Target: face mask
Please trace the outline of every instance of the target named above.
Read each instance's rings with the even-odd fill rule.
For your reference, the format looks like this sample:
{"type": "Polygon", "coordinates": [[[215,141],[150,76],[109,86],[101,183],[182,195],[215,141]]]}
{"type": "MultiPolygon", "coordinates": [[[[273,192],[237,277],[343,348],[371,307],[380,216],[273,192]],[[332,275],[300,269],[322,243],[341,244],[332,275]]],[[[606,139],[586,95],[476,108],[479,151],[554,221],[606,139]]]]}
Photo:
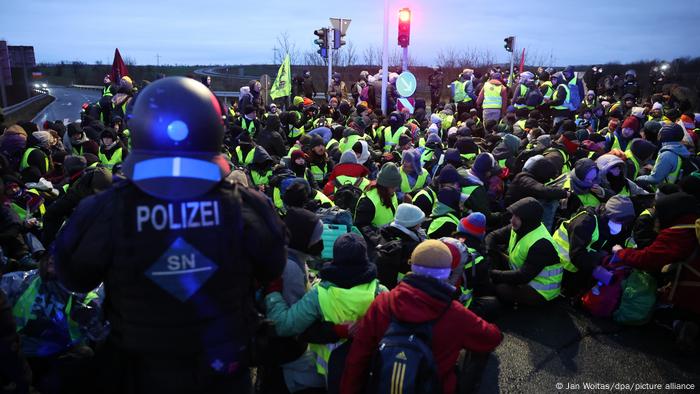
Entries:
{"type": "Polygon", "coordinates": [[[610,232],[611,235],[616,235],[620,233],[622,229],[622,224],[620,223],[615,222],[611,220],[609,220],[608,223],[608,225],[610,232]]]}

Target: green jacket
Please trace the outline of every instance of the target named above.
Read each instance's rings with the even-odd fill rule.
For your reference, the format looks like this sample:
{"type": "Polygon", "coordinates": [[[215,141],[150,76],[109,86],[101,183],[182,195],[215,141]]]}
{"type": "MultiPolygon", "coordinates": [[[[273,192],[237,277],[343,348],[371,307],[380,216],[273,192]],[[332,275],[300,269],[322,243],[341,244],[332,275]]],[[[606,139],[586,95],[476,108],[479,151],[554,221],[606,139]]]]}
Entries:
{"type": "MultiPolygon", "coordinates": [[[[323,319],[318,297],[318,286],[329,287],[334,285],[330,282],[322,280],[293,305],[289,306],[282,297],[281,293],[275,292],[268,294],[265,298],[265,302],[267,313],[267,318],[274,322],[277,335],[284,336],[294,336],[302,333],[316,321],[323,319]]],[[[383,285],[378,284],[376,293],[377,295],[388,290],[383,285]]]]}

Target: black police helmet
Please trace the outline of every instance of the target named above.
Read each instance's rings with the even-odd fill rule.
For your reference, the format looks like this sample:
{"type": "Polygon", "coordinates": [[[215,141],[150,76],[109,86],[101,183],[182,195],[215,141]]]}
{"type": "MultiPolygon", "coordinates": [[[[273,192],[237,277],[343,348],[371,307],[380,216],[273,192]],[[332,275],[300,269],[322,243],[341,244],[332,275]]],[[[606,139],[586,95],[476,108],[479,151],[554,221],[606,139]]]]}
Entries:
{"type": "Polygon", "coordinates": [[[189,198],[206,193],[223,178],[225,166],[221,165],[224,161],[220,154],[224,133],[221,109],[218,101],[206,86],[193,79],[181,77],[167,77],[151,83],[136,96],[129,122],[132,141],[132,149],[123,166],[123,173],[143,191],[155,197],[173,200],[189,198]]]}

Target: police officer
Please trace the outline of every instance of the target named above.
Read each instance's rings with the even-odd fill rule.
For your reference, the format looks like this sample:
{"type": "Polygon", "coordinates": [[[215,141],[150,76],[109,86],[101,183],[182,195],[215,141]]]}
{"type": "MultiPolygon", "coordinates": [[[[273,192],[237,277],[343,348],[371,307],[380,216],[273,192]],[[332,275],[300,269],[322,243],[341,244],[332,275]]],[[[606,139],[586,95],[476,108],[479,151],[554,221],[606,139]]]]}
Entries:
{"type": "Polygon", "coordinates": [[[269,202],[260,193],[223,180],[230,169],[220,154],[224,131],[219,103],[201,82],[182,77],[170,77],[156,81],[143,90],[135,102],[131,123],[134,150],[124,163],[125,180],[106,191],[82,201],[56,240],[56,264],[59,277],[68,289],[84,292],[103,282],[106,291],[105,316],[113,326],[104,350],[102,392],[127,393],[203,393],[246,392],[250,388],[249,361],[249,344],[255,319],[252,309],[254,279],[263,282],[279,277],[286,261],[282,223],[276,216],[269,202]]]}

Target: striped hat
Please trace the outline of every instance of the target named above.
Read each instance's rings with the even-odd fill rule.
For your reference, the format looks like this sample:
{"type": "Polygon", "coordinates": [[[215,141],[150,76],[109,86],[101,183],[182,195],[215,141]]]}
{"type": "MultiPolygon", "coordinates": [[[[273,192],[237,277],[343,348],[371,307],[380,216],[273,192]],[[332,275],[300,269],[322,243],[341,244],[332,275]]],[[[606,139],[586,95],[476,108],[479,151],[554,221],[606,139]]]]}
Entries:
{"type": "Polygon", "coordinates": [[[486,218],[482,213],[478,212],[474,212],[465,217],[460,220],[457,229],[457,233],[467,234],[471,235],[482,240],[485,235],[486,229],[486,218]]]}

